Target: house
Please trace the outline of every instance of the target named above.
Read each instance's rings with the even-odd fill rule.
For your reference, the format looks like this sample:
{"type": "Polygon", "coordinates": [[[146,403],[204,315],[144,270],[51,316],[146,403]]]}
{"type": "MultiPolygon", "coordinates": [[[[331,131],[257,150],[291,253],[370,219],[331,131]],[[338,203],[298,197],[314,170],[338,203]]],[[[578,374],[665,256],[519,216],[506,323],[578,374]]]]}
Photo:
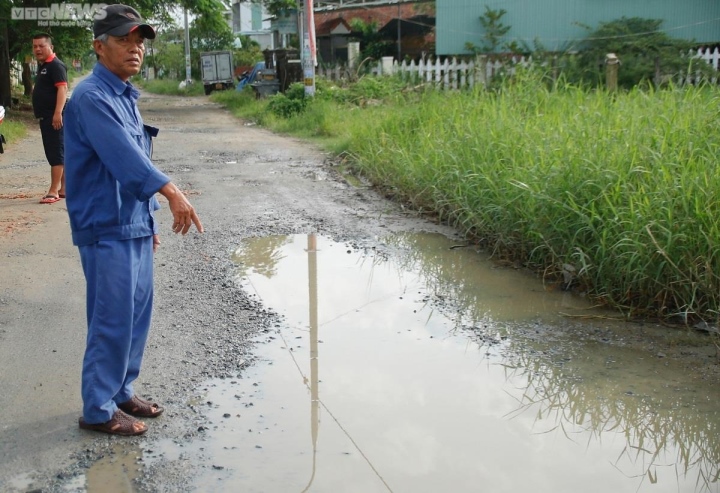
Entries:
{"type": "Polygon", "coordinates": [[[418,14],[407,18],[395,17],[378,30],[385,40],[398,42],[396,41],[400,39],[398,50],[397,58],[401,60],[405,57],[412,58],[418,58],[435,52],[435,15],[418,14]]]}
{"type": "Polygon", "coordinates": [[[351,28],[347,21],[341,17],[329,18],[323,22],[318,23],[316,16],[316,43],[319,59],[325,63],[334,64],[338,62],[346,62],[348,59],[348,43],[351,36],[351,28]]]}
{"type": "Polygon", "coordinates": [[[720,43],[720,0],[602,0],[538,0],[523,2],[512,0],[436,0],[436,54],[441,55],[453,55],[468,54],[466,43],[481,44],[483,39],[483,29],[479,19],[486,13],[486,5],[494,11],[505,9],[506,13],[501,19],[501,23],[511,28],[500,41],[501,45],[514,41],[521,45],[533,46],[537,43],[545,49],[552,51],[566,51],[588,36],[587,26],[594,31],[600,23],[613,21],[623,17],[634,17],[663,20],[661,27],[670,37],[695,41],[699,45],[714,45],[720,43]]]}
{"type": "Polygon", "coordinates": [[[333,2],[317,2],[314,13],[316,35],[319,58],[323,63],[347,62],[347,42],[358,35],[352,32],[351,24],[355,18],[366,24],[374,23],[383,38],[397,47],[396,57],[418,57],[434,50],[434,29],[435,19],[427,5],[433,4],[427,0],[408,1],[404,0],[337,0],[333,2]]]}
{"type": "Polygon", "coordinates": [[[260,44],[261,49],[272,49],[275,47],[274,38],[269,17],[263,5],[258,3],[248,2],[244,0],[232,0],[231,9],[231,27],[234,34],[244,35],[249,37],[260,44]]]}

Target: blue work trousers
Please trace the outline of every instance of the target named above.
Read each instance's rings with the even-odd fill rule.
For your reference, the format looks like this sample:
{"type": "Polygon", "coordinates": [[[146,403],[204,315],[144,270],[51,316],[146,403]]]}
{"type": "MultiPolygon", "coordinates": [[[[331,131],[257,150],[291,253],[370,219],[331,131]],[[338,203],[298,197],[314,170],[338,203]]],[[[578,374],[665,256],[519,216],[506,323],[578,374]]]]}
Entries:
{"type": "Polygon", "coordinates": [[[83,416],[87,423],[94,424],[109,421],[117,409],[117,404],[128,401],[134,394],[132,383],[138,376],[150,326],[153,300],[153,241],[152,236],[116,241],[100,241],[93,244],[79,247],[80,255],[87,285],[86,299],[88,331],[82,373],[83,416]]]}

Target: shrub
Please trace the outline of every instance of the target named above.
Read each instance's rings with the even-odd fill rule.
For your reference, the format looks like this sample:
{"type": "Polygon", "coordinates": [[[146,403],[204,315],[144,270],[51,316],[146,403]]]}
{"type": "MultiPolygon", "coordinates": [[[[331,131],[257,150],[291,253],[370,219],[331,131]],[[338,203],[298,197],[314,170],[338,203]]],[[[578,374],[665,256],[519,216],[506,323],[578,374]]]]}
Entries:
{"type": "Polygon", "coordinates": [[[289,86],[285,94],[280,93],[273,96],[269,99],[268,108],[274,115],[285,118],[289,118],[295,115],[302,113],[305,109],[309,101],[305,96],[305,92],[304,85],[300,83],[294,83],[289,86]]]}
{"type": "Polygon", "coordinates": [[[618,86],[628,89],[643,83],[652,83],[658,74],[664,80],[670,80],[679,74],[687,72],[691,62],[688,57],[683,55],[689,53],[693,43],[672,38],[661,31],[662,20],[623,17],[616,20],[600,24],[581,45],[580,63],[583,70],[582,79],[594,83],[604,80],[604,63],[607,53],[613,53],[618,56],[622,64],[618,74],[618,86]]]}

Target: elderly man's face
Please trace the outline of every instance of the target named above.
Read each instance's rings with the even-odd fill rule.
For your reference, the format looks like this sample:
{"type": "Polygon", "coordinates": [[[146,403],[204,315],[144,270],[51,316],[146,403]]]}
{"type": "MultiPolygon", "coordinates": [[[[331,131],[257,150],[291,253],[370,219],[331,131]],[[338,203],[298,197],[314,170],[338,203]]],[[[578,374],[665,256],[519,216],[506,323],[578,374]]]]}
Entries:
{"type": "Polygon", "coordinates": [[[144,39],[139,30],[135,30],[124,36],[109,36],[106,44],[96,39],[94,42],[94,48],[99,57],[100,62],[113,73],[126,82],[131,76],[139,73],[143,62],[145,48],[144,43],[144,39]]]}

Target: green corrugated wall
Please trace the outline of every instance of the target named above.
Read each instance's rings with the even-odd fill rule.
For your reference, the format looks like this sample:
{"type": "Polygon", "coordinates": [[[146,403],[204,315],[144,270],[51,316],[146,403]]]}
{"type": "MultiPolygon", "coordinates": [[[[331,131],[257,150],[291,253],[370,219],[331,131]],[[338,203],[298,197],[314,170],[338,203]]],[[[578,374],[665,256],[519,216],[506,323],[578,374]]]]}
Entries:
{"type": "Polygon", "coordinates": [[[436,52],[439,56],[468,53],[464,46],[467,41],[478,45],[482,44],[483,31],[479,19],[485,12],[485,5],[496,11],[504,8],[507,12],[500,22],[511,27],[503,42],[514,41],[532,46],[536,38],[547,50],[568,50],[573,43],[587,37],[588,31],[577,24],[589,25],[593,30],[602,22],[608,22],[624,16],[663,20],[662,28],[670,37],[692,40],[702,43],[720,43],[720,0],[486,0],[436,0],[436,52]]]}

